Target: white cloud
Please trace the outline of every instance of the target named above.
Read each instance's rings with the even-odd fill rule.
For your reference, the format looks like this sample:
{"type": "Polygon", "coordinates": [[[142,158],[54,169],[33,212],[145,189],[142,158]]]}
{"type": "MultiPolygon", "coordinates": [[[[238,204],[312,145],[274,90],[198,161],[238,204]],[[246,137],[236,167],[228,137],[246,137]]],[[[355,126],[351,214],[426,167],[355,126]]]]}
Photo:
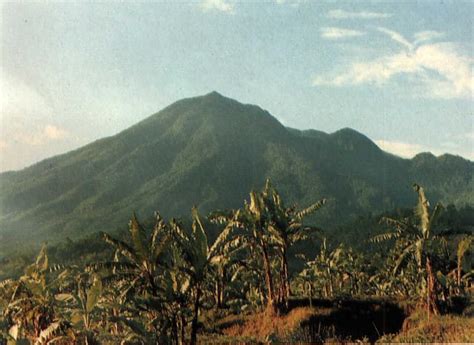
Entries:
{"type": "Polygon", "coordinates": [[[392,16],[392,14],[388,13],[377,12],[363,11],[355,12],[351,12],[339,9],[335,9],[337,10],[332,10],[327,13],[327,17],[329,18],[336,19],[375,19],[388,18],[392,16]]]}
{"type": "Polygon", "coordinates": [[[360,31],[347,29],[336,27],[324,27],[320,29],[321,35],[321,37],[328,39],[339,39],[344,38],[361,36],[365,34],[365,33],[360,31]]]}
{"type": "Polygon", "coordinates": [[[353,63],[347,71],[333,77],[320,76],[315,79],[313,84],[317,86],[325,85],[332,86],[340,86],[364,84],[364,83],[380,85],[385,83],[397,73],[413,73],[419,69],[419,67],[413,59],[406,53],[401,53],[391,56],[382,58],[368,62],[353,63]]]}
{"type": "Polygon", "coordinates": [[[44,137],[51,140],[59,140],[63,139],[69,135],[69,133],[65,130],[56,126],[52,125],[49,124],[44,127],[43,132],[44,137]]]}
{"type": "Polygon", "coordinates": [[[11,141],[18,144],[22,144],[30,146],[40,146],[56,141],[60,141],[71,137],[71,134],[66,130],[54,125],[48,124],[40,128],[32,131],[32,130],[23,129],[15,133],[10,137],[11,141]]]}
{"type": "Polygon", "coordinates": [[[454,43],[441,43],[425,44],[416,48],[398,33],[384,28],[377,29],[387,34],[394,40],[400,43],[406,48],[397,53],[384,56],[371,60],[373,61],[354,62],[335,75],[325,75],[316,77],[313,81],[314,86],[341,86],[367,84],[371,84],[379,86],[386,84],[394,77],[399,75],[412,76],[416,83],[421,85],[421,96],[429,98],[442,98],[446,99],[459,98],[471,98],[473,91],[472,69],[473,59],[462,53],[454,43]]]}
{"type": "Polygon", "coordinates": [[[454,150],[461,156],[471,160],[474,158],[474,151],[460,147],[459,144],[451,142],[442,142],[438,148],[428,147],[422,145],[399,141],[395,141],[379,139],[374,141],[381,149],[388,152],[404,158],[412,158],[418,154],[422,152],[430,152],[435,155],[438,156],[450,151],[454,150]]]}
{"type": "Polygon", "coordinates": [[[230,14],[234,12],[234,5],[225,0],[203,0],[200,5],[201,9],[205,11],[213,11],[211,10],[219,11],[230,14]]]}
{"type": "Polygon", "coordinates": [[[426,152],[431,150],[424,148],[420,145],[397,141],[379,140],[375,140],[375,143],[383,150],[405,158],[411,158],[417,154],[421,152],[426,152]]]}
{"type": "Polygon", "coordinates": [[[442,38],[444,35],[444,33],[432,30],[428,30],[426,31],[422,31],[414,34],[414,45],[416,45],[423,42],[430,41],[436,39],[442,38]]]}
{"type": "Polygon", "coordinates": [[[379,27],[377,30],[388,35],[391,39],[405,46],[409,49],[413,49],[414,45],[407,40],[400,34],[397,32],[387,29],[388,28],[379,27]]]}

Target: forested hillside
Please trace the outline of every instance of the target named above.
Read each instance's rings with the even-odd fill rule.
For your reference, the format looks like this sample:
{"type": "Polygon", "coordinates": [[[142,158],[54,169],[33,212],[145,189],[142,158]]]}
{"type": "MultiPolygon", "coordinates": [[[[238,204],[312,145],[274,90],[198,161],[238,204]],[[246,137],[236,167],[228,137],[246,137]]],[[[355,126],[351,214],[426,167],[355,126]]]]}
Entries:
{"type": "Polygon", "coordinates": [[[326,198],[328,203],[318,216],[319,224],[335,226],[361,215],[374,214],[412,205],[415,199],[410,189],[413,181],[426,186],[426,192],[432,201],[461,205],[473,203],[473,162],[448,154],[438,157],[425,152],[410,160],[400,158],[382,151],[368,138],[352,129],[343,129],[331,134],[313,130],[301,131],[285,127],[266,111],[254,105],[245,105],[214,92],[204,96],[178,101],[134,126],[114,136],[99,140],[77,150],[51,158],[20,171],[5,172],[0,175],[0,241],[4,250],[16,243],[33,243],[80,237],[91,232],[112,231],[125,224],[134,210],[140,216],[147,217],[158,209],[166,216],[187,214],[190,207],[195,204],[203,214],[217,208],[234,208],[241,204],[247,191],[262,185],[266,178],[271,178],[288,201],[303,206],[316,199],[326,198]]]}

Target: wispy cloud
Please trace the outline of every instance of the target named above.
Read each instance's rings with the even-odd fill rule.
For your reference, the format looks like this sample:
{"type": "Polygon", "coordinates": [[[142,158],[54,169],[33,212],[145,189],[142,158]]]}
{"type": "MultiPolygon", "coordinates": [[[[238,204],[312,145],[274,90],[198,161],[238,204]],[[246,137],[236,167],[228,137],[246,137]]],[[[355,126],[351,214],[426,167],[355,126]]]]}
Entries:
{"type": "Polygon", "coordinates": [[[329,18],[336,19],[377,19],[388,18],[392,16],[392,14],[390,13],[377,12],[365,11],[354,12],[342,10],[340,9],[335,9],[337,10],[332,10],[327,13],[327,17],[329,18]]]}
{"type": "Polygon", "coordinates": [[[218,11],[230,14],[234,13],[234,5],[231,3],[225,0],[203,0],[200,4],[201,9],[206,12],[209,11],[218,11]]]}
{"type": "Polygon", "coordinates": [[[427,31],[422,31],[414,34],[414,45],[416,45],[420,43],[430,41],[436,39],[442,38],[444,35],[444,33],[432,30],[425,30],[427,31]]]}
{"type": "MultiPolygon", "coordinates": [[[[457,45],[453,43],[441,43],[423,44],[417,47],[397,32],[384,28],[377,28],[405,48],[394,54],[385,55],[370,61],[357,61],[345,67],[342,71],[335,74],[318,76],[313,81],[314,86],[342,86],[368,84],[382,86],[398,75],[413,76],[418,87],[421,83],[421,96],[431,98],[471,98],[473,90],[472,71],[473,59],[462,53],[457,45]]],[[[421,33],[420,37],[435,36],[421,33]]]]}
{"type": "Polygon", "coordinates": [[[321,38],[322,37],[326,39],[339,39],[353,37],[361,36],[365,34],[364,32],[356,30],[347,29],[336,27],[324,27],[320,29],[321,34],[321,38]]]}
{"type": "Polygon", "coordinates": [[[391,30],[388,29],[383,27],[378,27],[377,30],[387,35],[393,40],[408,48],[409,49],[413,49],[414,45],[411,43],[406,39],[399,33],[395,31],[391,30]]]}
{"type": "Polygon", "coordinates": [[[275,0],[275,2],[279,5],[281,5],[286,4],[291,6],[292,7],[298,7],[302,4],[308,2],[308,0],[275,0]]]}

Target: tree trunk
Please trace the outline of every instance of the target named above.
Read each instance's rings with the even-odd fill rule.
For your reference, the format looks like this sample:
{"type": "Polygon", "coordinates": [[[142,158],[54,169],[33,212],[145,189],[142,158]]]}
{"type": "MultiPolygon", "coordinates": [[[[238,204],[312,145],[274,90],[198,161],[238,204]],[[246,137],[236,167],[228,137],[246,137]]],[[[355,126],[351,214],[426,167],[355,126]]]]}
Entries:
{"type": "Polygon", "coordinates": [[[220,292],[221,286],[220,281],[220,277],[218,277],[216,281],[215,288],[215,304],[217,309],[221,308],[221,298],[220,300],[221,294],[221,290],[220,292]]]}
{"type": "MultiPolygon", "coordinates": [[[[278,289],[278,290],[277,302],[280,306],[284,300],[285,280],[283,270],[283,268],[282,268],[280,272],[279,279],[280,277],[280,283],[278,289]]],[[[283,264],[281,265],[283,266],[283,264]]]]}
{"type": "Polygon", "coordinates": [[[180,327],[181,329],[181,333],[179,345],[181,345],[185,344],[185,336],[186,324],[186,320],[184,314],[182,314],[181,317],[180,327]]]}
{"type": "Polygon", "coordinates": [[[431,262],[428,256],[426,261],[427,279],[427,298],[428,318],[430,314],[431,311],[435,315],[439,315],[438,303],[436,287],[436,279],[433,274],[432,269],[431,262]]]}
{"type": "Polygon", "coordinates": [[[334,294],[334,292],[333,281],[331,272],[328,268],[327,272],[328,272],[329,287],[328,285],[329,291],[329,297],[332,298],[334,294]]]}
{"type": "Polygon", "coordinates": [[[172,326],[172,337],[174,344],[179,345],[178,327],[178,320],[176,316],[173,317],[172,326]]]}
{"type": "Polygon", "coordinates": [[[283,301],[285,305],[286,308],[288,308],[288,303],[291,291],[290,292],[289,276],[288,263],[286,250],[283,250],[282,254],[283,266],[283,301]]]}
{"type": "Polygon", "coordinates": [[[225,284],[224,284],[226,273],[226,269],[224,266],[222,269],[222,273],[218,282],[219,286],[218,305],[219,308],[222,308],[224,305],[224,296],[225,284]]]}
{"type": "Polygon", "coordinates": [[[308,283],[309,287],[309,303],[311,309],[312,307],[312,283],[310,282],[308,283]]]}
{"type": "Polygon", "coordinates": [[[271,265],[267,250],[265,245],[263,243],[261,247],[262,251],[264,264],[265,275],[265,279],[267,288],[267,309],[272,312],[276,312],[275,296],[274,293],[273,282],[271,269],[271,265]]]}
{"type": "Polygon", "coordinates": [[[196,345],[197,341],[197,333],[198,321],[199,307],[201,294],[201,290],[199,286],[196,288],[196,292],[194,304],[194,310],[192,322],[191,327],[191,336],[190,345],[196,345]]]}
{"type": "Polygon", "coordinates": [[[459,291],[460,293],[461,291],[461,285],[462,263],[462,258],[458,258],[457,269],[457,283],[459,291]]]}

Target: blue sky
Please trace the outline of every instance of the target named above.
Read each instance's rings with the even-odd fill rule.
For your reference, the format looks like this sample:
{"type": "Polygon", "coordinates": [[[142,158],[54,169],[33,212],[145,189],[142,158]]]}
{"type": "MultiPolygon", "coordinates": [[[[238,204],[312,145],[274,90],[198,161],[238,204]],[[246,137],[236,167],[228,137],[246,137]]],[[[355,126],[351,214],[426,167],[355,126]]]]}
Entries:
{"type": "Polygon", "coordinates": [[[218,0],[132,4],[116,3],[99,4],[83,3],[2,3],[0,41],[1,57],[0,92],[1,106],[0,129],[0,171],[22,168],[44,158],[71,150],[99,138],[115,134],[179,99],[204,94],[214,90],[245,103],[255,103],[268,110],[287,126],[303,129],[312,128],[330,132],[346,127],[351,127],[365,134],[386,150],[407,157],[422,151],[430,151],[438,155],[448,151],[474,160],[473,101],[473,50],[472,23],[474,6],[472,2],[387,2],[287,1],[241,2],[218,0]]]}

